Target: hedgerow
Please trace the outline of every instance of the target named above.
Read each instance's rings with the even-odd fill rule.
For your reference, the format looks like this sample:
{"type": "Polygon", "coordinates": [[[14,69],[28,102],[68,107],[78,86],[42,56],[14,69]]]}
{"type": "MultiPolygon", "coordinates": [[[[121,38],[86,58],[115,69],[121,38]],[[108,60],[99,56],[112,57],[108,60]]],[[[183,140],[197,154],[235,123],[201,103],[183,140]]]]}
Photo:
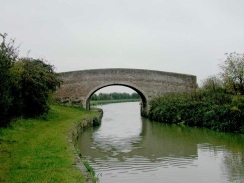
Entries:
{"type": "Polygon", "coordinates": [[[239,133],[244,133],[244,96],[238,95],[234,95],[227,93],[224,91],[220,92],[205,90],[197,90],[199,91],[188,93],[181,93],[167,94],[163,96],[159,96],[153,99],[150,103],[151,107],[149,113],[149,118],[156,121],[168,123],[174,123],[176,124],[193,126],[204,127],[214,130],[219,131],[239,133]]]}

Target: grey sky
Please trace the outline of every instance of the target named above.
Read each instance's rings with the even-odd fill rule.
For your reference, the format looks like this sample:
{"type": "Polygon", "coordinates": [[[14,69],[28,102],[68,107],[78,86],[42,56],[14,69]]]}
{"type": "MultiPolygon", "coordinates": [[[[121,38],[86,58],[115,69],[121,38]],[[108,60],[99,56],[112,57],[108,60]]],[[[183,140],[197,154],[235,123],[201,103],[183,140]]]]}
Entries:
{"type": "Polygon", "coordinates": [[[57,72],[88,69],[105,68],[130,68],[147,69],[182,73],[196,75],[200,84],[201,80],[209,76],[219,72],[218,66],[220,58],[225,58],[224,53],[229,53],[235,51],[240,53],[244,53],[244,12],[243,10],[244,4],[243,0],[132,0],[75,0],[71,1],[59,0],[1,0],[0,25],[0,29],[1,33],[8,33],[8,37],[16,38],[17,44],[22,43],[20,50],[20,56],[26,56],[28,51],[31,50],[29,56],[36,58],[43,57],[51,62],[57,68],[57,72]]]}

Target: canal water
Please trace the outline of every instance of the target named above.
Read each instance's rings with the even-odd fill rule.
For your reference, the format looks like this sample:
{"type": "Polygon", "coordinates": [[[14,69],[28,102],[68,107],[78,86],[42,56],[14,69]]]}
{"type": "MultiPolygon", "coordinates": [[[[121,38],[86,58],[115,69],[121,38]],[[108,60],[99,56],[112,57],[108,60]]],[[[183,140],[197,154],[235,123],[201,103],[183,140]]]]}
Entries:
{"type": "Polygon", "coordinates": [[[98,107],[103,109],[104,113],[101,126],[88,128],[83,131],[78,142],[78,146],[83,155],[94,169],[98,177],[100,183],[146,183],[190,183],[194,182],[201,183],[225,183],[229,182],[238,183],[244,183],[244,135],[239,135],[217,132],[201,128],[165,124],[151,121],[140,116],[140,107],[139,102],[132,102],[128,103],[122,103],[102,105],[98,107]]]}

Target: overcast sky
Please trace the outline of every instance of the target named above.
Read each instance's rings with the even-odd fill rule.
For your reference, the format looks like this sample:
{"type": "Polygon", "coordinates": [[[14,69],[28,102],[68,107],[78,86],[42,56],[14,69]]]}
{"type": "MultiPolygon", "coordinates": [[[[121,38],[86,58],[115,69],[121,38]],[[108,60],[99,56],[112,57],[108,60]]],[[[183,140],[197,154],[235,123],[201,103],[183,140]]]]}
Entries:
{"type": "Polygon", "coordinates": [[[0,23],[0,33],[7,33],[9,38],[15,38],[17,45],[21,43],[20,50],[20,56],[27,56],[27,52],[30,50],[29,56],[36,58],[42,57],[51,62],[56,68],[57,72],[89,69],[106,68],[131,68],[157,70],[197,75],[199,85],[202,79],[219,72],[218,65],[220,63],[219,59],[225,58],[225,53],[235,52],[244,53],[244,0],[146,0],[74,0],[70,1],[66,0],[1,0],[0,23]]]}

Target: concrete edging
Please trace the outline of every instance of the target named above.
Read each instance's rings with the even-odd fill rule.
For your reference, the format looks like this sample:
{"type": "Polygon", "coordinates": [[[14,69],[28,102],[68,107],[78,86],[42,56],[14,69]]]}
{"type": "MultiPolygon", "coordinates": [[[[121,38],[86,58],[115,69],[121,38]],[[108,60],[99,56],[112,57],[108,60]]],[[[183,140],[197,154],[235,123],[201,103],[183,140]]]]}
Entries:
{"type": "Polygon", "coordinates": [[[78,168],[81,172],[86,178],[87,183],[93,183],[92,177],[91,176],[89,172],[83,163],[75,147],[75,145],[77,142],[79,135],[82,131],[82,129],[86,128],[87,127],[95,125],[93,124],[94,120],[98,118],[99,119],[101,119],[103,115],[103,111],[101,109],[101,111],[99,110],[100,113],[97,115],[93,117],[88,118],[78,122],[68,131],[67,135],[67,139],[73,152],[74,158],[74,163],[73,165],[78,168]]]}

